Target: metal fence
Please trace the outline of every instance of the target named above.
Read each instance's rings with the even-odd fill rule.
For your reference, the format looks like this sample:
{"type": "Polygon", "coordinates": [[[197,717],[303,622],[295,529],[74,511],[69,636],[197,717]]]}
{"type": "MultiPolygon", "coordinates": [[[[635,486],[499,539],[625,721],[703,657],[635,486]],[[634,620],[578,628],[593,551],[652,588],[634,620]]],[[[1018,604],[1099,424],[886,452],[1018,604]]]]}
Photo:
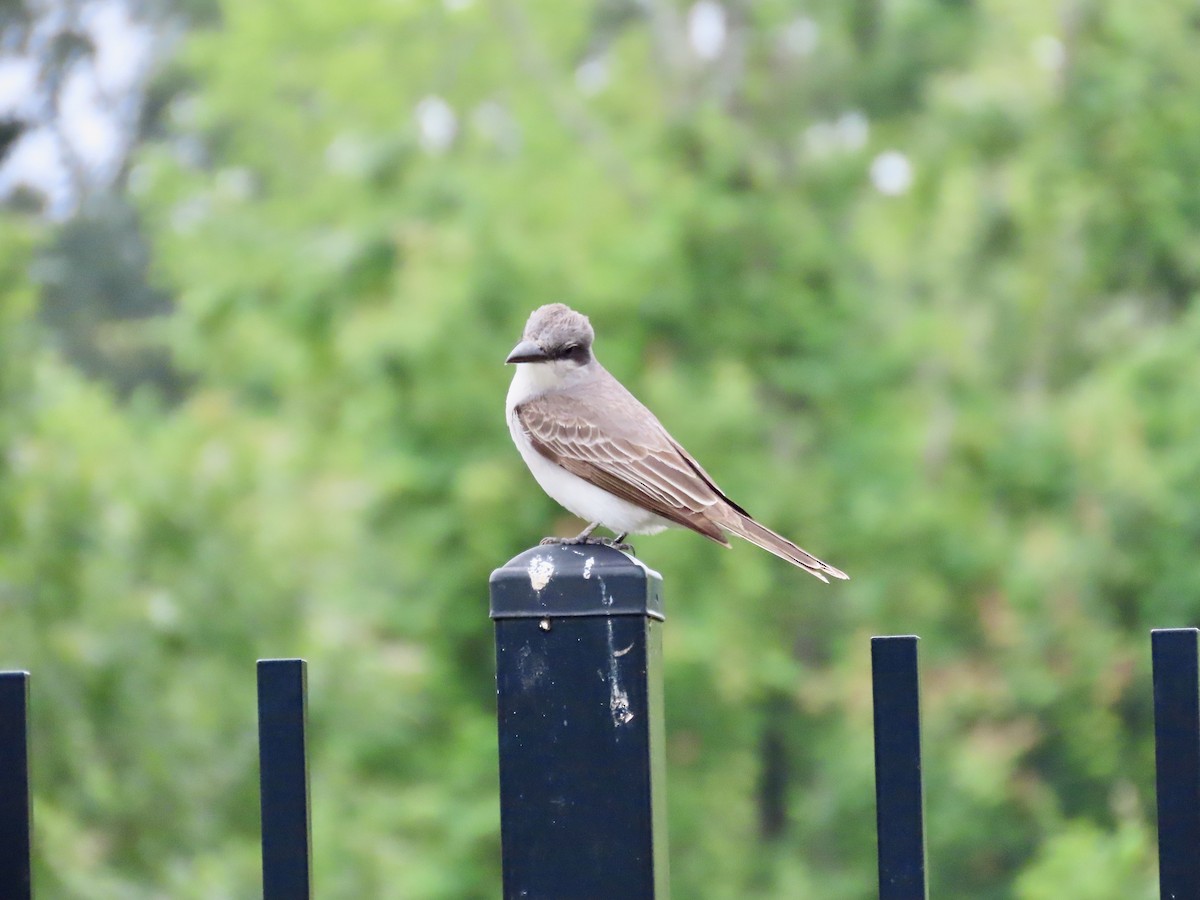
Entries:
{"type": "MultiPolygon", "coordinates": [[[[306,663],[299,659],[259,660],[257,668],[263,894],[265,900],[301,900],[311,897],[311,839],[306,742],[306,663]]],[[[0,672],[0,900],[31,900],[33,893],[31,858],[32,809],[30,793],[28,722],[30,675],[26,672],[0,672]]]]}
{"type": "MultiPolygon", "coordinates": [[[[490,612],[495,623],[503,896],[536,900],[668,897],[661,644],[663,618],[660,576],[628,557],[604,546],[553,546],[532,548],[492,574],[490,612]]],[[[928,897],[922,776],[917,636],[872,637],[879,897],[884,900],[928,897]]],[[[1200,681],[1197,628],[1154,630],[1152,641],[1161,898],[1200,898],[1200,681]]],[[[264,900],[301,900],[312,896],[311,837],[306,734],[306,666],[302,659],[259,660],[257,671],[264,900]]],[[[26,672],[0,672],[0,899],[31,899],[31,817],[28,732],[29,676],[26,672]]]]}

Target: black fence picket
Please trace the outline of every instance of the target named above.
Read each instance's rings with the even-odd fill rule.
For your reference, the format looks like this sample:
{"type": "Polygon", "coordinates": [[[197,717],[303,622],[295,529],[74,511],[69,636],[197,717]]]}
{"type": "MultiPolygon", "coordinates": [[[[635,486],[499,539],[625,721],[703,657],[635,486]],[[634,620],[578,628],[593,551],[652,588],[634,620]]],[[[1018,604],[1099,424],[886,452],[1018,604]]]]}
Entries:
{"type": "Polygon", "coordinates": [[[1157,629],[1152,632],[1152,645],[1156,754],[1156,780],[1160,874],[1160,895],[1163,900],[1193,900],[1200,897],[1200,671],[1198,667],[1198,630],[1194,628],[1157,629]]]}
{"type": "Polygon", "coordinates": [[[663,722],[661,651],[662,612],[659,575],[622,553],[609,547],[549,545],[528,550],[491,574],[491,615],[495,624],[503,897],[508,898],[548,898],[649,900],[668,897],[665,807],[665,734],[663,722]]]}
{"type": "Polygon", "coordinates": [[[306,741],[307,702],[306,689],[306,662],[301,659],[266,659],[257,663],[263,882],[263,900],[304,900],[311,897],[311,828],[306,741]]]}
{"type": "Polygon", "coordinates": [[[877,636],[871,639],[876,786],[879,896],[883,900],[925,900],[927,891],[920,725],[918,654],[918,637],[910,636],[877,636]]]}
{"type": "Polygon", "coordinates": [[[21,672],[0,672],[0,896],[8,900],[29,900],[32,894],[31,849],[31,817],[28,740],[28,697],[29,673],[21,672]]]}
{"type": "MultiPolygon", "coordinates": [[[[609,547],[555,547],[532,549],[493,573],[491,611],[496,630],[504,896],[667,897],[661,650],[661,583],[657,575],[609,547]]],[[[927,890],[917,636],[875,636],[872,641],[879,900],[927,900],[927,890]]],[[[1160,888],[1162,900],[1194,900],[1200,896],[1200,629],[1184,628],[1152,631],[1160,888]]],[[[264,900],[311,899],[311,833],[306,736],[306,663],[299,659],[259,660],[257,671],[264,900]]],[[[32,900],[28,672],[0,672],[0,899],[32,900]]]]}

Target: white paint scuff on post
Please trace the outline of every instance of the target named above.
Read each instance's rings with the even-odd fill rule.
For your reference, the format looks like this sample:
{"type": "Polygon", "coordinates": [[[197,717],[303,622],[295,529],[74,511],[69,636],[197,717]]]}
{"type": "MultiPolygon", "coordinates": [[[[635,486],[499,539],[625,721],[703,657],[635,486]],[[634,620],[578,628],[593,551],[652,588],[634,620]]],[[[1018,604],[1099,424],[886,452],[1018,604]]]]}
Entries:
{"type": "Polygon", "coordinates": [[[555,569],[554,564],[551,558],[538,555],[533,557],[528,566],[527,570],[533,591],[540,593],[546,586],[554,575],[555,569]]]}
{"type": "Polygon", "coordinates": [[[582,576],[585,580],[590,579],[594,563],[594,557],[588,557],[585,561],[582,576]]]}
{"type": "Polygon", "coordinates": [[[613,596],[607,591],[607,586],[603,578],[598,578],[601,589],[601,601],[604,606],[612,606],[613,602],[613,596]]]}
{"type": "Polygon", "coordinates": [[[620,655],[627,653],[629,648],[618,653],[615,648],[612,619],[607,620],[607,634],[609,657],[609,668],[610,708],[614,726],[619,727],[628,723],[633,720],[635,714],[631,711],[628,694],[620,684],[619,668],[617,660],[620,655]]]}

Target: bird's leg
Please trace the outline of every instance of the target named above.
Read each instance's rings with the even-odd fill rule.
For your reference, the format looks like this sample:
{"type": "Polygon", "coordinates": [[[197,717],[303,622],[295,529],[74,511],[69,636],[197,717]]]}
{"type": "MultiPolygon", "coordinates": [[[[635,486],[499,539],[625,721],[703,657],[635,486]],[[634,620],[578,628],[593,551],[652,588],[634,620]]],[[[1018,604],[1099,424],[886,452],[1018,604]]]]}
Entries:
{"type": "Polygon", "coordinates": [[[540,541],[540,545],[574,545],[597,544],[613,548],[631,555],[635,555],[633,546],[622,541],[628,536],[628,532],[623,532],[614,538],[592,537],[593,532],[599,527],[600,522],[594,522],[573,538],[547,537],[540,541]]]}
{"type": "Polygon", "coordinates": [[[628,536],[628,532],[619,533],[615,538],[602,538],[596,539],[596,542],[604,545],[632,555],[636,555],[632,545],[622,541],[628,536]]]}
{"type": "Polygon", "coordinates": [[[559,544],[570,545],[585,544],[591,542],[591,535],[599,526],[600,522],[593,522],[579,534],[573,538],[548,537],[544,538],[540,541],[541,545],[559,544]]]}

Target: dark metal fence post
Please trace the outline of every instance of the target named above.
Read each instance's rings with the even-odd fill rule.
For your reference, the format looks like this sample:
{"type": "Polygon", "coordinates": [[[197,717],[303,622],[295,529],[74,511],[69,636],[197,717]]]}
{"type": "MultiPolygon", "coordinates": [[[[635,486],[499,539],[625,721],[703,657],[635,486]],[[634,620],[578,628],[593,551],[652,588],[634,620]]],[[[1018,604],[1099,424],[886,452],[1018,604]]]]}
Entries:
{"type": "Polygon", "coordinates": [[[263,879],[263,900],[300,900],[311,897],[311,870],[309,788],[306,752],[306,662],[301,659],[268,659],[257,662],[263,879]]]}
{"type": "Polygon", "coordinates": [[[661,650],[661,577],[618,550],[596,545],[547,545],[528,550],[491,574],[491,613],[495,626],[504,897],[534,900],[637,900],[668,897],[661,650]]]}
{"type": "Polygon", "coordinates": [[[920,739],[918,640],[917,636],[887,636],[871,638],[873,686],[879,889],[880,900],[924,900],[927,896],[923,790],[920,739]]]}
{"type": "Polygon", "coordinates": [[[1152,645],[1156,750],[1156,781],[1160,874],[1160,894],[1163,900],[1180,900],[1200,897],[1200,672],[1198,668],[1198,630],[1194,628],[1152,630],[1152,645]]]}
{"type": "Polygon", "coordinates": [[[28,672],[0,672],[0,897],[13,900],[28,900],[32,895],[31,854],[31,816],[28,741],[28,672]]]}

